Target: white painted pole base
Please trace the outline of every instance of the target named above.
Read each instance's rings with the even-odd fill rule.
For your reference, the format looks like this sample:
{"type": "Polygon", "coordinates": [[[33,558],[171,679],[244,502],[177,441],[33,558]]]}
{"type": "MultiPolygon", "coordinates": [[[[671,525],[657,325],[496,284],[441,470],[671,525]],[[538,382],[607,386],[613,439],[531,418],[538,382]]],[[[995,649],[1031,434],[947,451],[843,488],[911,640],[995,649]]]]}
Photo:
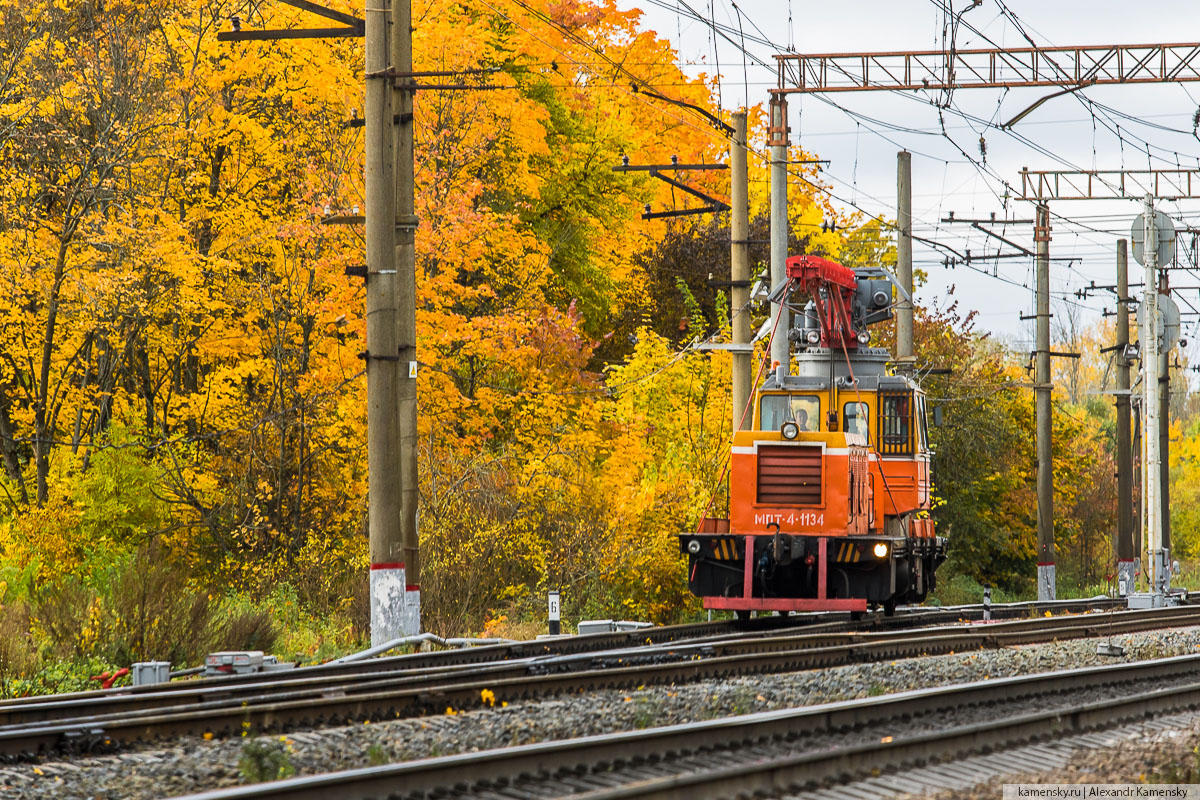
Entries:
{"type": "Polygon", "coordinates": [[[411,636],[421,633],[421,594],[419,586],[414,584],[407,584],[405,594],[404,629],[404,635],[411,636]]]}
{"type": "Polygon", "coordinates": [[[1048,564],[1038,564],[1037,571],[1038,601],[1043,602],[1048,601],[1052,601],[1056,599],[1056,588],[1055,565],[1052,563],[1048,564]]]}
{"type": "Polygon", "coordinates": [[[406,628],[406,609],[407,591],[404,563],[395,564],[372,564],[370,571],[370,618],[372,646],[376,646],[410,634],[406,628]]]}
{"type": "Polygon", "coordinates": [[[1118,561],[1116,578],[1117,593],[1118,597],[1125,597],[1134,591],[1135,587],[1135,561],[1131,559],[1118,561]]]}

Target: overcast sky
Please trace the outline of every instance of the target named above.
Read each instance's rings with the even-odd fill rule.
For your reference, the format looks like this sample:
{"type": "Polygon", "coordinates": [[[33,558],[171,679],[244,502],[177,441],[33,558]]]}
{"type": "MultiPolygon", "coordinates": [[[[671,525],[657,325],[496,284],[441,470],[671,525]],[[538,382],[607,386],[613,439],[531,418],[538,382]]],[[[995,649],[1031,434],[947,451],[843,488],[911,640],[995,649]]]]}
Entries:
{"type": "MultiPolygon", "coordinates": [[[[1095,87],[1047,101],[1007,133],[997,127],[1053,89],[958,89],[952,109],[943,111],[944,134],[932,93],[868,92],[789,96],[792,141],[832,161],[823,174],[837,195],[870,213],[895,218],[897,151],[904,147],[912,152],[914,233],[974,254],[997,252],[997,243],[969,226],[943,223],[945,216],[1032,219],[1033,205],[1019,200],[1004,201],[1004,179],[1019,187],[1019,169],[1138,169],[1200,166],[1200,141],[1193,133],[1200,83],[1095,87]],[[981,135],[986,145],[986,166],[980,150],[981,135]]],[[[775,69],[754,64],[755,57],[773,66],[773,54],[793,47],[800,53],[861,52],[944,48],[945,0],[862,0],[818,3],[807,0],[617,0],[621,7],[642,9],[644,26],[671,40],[690,72],[720,73],[722,106],[764,103],[775,82],[775,69]],[[712,30],[710,17],[740,44],[743,31],[749,57],[712,30]]],[[[958,48],[992,47],[966,23],[1003,47],[1028,45],[1012,16],[1038,45],[1140,44],[1200,41],[1200,3],[1033,0],[983,0],[976,8],[967,0],[955,0],[952,13],[962,15],[955,42],[958,48]]],[[[1102,292],[1081,300],[1073,293],[1090,283],[1113,284],[1116,240],[1126,236],[1141,204],[1133,201],[1065,201],[1052,204],[1051,257],[1076,259],[1051,263],[1052,288],[1057,294],[1056,321],[1060,325],[1070,307],[1084,324],[1114,306],[1113,295],[1102,292]]],[[[930,273],[930,283],[917,295],[920,303],[943,302],[952,283],[962,307],[980,312],[979,325],[1031,348],[1032,329],[1018,317],[1032,309],[1033,261],[1025,256],[975,264],[980,271],[942,266],[945,253],[918,244],[913,259],[930,273]]],[[[1182,311],[1200,308],[1200,277],[1179,269],[1171,275],[1182,311]]],[[[1161,203],[1179,226],[1200,224],[1200,200],[1161,203]]],[[[1033,250],[1031,225],[1018,225],[1003,230],[1006,237],[1033,250]]],[[[1197,316],[1183,317],[1194,341],[1197,316]]],[[[1131,283],[1140,283],[1139,265],[1131,260],[1131,283]]]]}

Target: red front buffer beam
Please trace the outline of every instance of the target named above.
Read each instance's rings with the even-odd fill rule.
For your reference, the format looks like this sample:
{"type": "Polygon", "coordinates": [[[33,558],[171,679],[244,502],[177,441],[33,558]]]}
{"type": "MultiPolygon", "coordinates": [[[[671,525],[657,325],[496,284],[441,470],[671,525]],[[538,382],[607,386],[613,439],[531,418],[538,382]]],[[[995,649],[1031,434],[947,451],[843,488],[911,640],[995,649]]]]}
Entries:
{"type": "Polygon", "coordinates": [[[818,571],[818,598],[766,598],[753,596],[753,565],[755,536],[746,536],[743,582],[743,593],[741,597],[704,597],[703,604],[705,609],[773,611],[866,611],[866,598],[827,598],[827,561],[828,539],[823,537],[819,540],[818,571]]]}

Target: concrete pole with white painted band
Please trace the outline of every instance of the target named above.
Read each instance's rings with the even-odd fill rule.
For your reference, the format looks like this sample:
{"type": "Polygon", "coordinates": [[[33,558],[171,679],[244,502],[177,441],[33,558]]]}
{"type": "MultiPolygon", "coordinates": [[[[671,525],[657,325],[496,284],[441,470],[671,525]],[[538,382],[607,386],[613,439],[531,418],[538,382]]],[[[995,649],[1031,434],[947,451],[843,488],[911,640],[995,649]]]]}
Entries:
{"type": "Polygon", "coordinates": [[[1038,540],[1037,561],[1038,600],[1042,602],[1056,600],[1056,581],[1053,502],[1052,424],[1050,353],[1049,253],[1050,227],[1048,206],[1040,203],[1036,208],[1035,242],[1036,246],[1036,287],[1037,291],[1036,314],[1036,429],[1038,540]]]}
{"type": "Polygon", "coordinates": [[[396,304],[394,146],[392,92],[387,72],[389,65],[389,5],[382,2],[368,3],[365,12],[365,56],[366,84],[365,100],[366,294],[366,344],[368,489],[369,579],[371,639],[374,646],[404,635],[405,576],[401,529],[400,454],[400,423],[397,412],[398,384],[400,378],[398,313],[396,304]]]}
{"type": "Polygon", "coordinates": [[[421,633],[420,595],[420,562],[418,524],[418,444],[416,290],[416,251],[415,240],[418,221],[415,214],[414,97],[413,80],[408,76],[412,71],[412,19],[411,0],[392,0],[391,57],[394,70],[402,76],[392,80],[395,136],[395,252],[398,355],[399,361],[396,407],[399,429],[398,475],[400,544],[405,571],[405,598],[402,633],[409,636],[421,633]]]}

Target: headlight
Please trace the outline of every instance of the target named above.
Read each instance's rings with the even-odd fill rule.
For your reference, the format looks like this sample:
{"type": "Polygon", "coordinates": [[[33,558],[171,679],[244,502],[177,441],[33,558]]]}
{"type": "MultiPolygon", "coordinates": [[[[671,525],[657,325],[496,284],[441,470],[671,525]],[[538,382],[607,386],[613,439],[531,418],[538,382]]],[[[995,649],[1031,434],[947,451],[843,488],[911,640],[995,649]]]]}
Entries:
{"type": "Polygon", "coordinates": [[[857,338],[858,342],[864,346],[868,344],[870,340],[870,336],[869,332],[864,330],[858,333],[857,338]]]}
{"type": "Polygon", "coordinates": [[[780,430],[784,439],[793,440],[798,437],[800,430],[797,423],[789,420],[783,423],[780,430]]]}
{"type": "Polygon", "coordinates": [[[874,545],[873,551],[876,558],[885,558],[888,554],[888,545],[884,542],[879,542],[874,545]]]}
{"type": "Polygon", "coordinates": [[[807,332],[806,337],[809,344],[815,345],[819,343],[820,339],[820,331],[813,329],[807,332]]]}
{"type": "Polygon", "coordinates": [[[689,541],[687,548],[689,553],[693,555],[698,555],[701,550],[701,542],[697,539],[693,539],[689,541]]]}

